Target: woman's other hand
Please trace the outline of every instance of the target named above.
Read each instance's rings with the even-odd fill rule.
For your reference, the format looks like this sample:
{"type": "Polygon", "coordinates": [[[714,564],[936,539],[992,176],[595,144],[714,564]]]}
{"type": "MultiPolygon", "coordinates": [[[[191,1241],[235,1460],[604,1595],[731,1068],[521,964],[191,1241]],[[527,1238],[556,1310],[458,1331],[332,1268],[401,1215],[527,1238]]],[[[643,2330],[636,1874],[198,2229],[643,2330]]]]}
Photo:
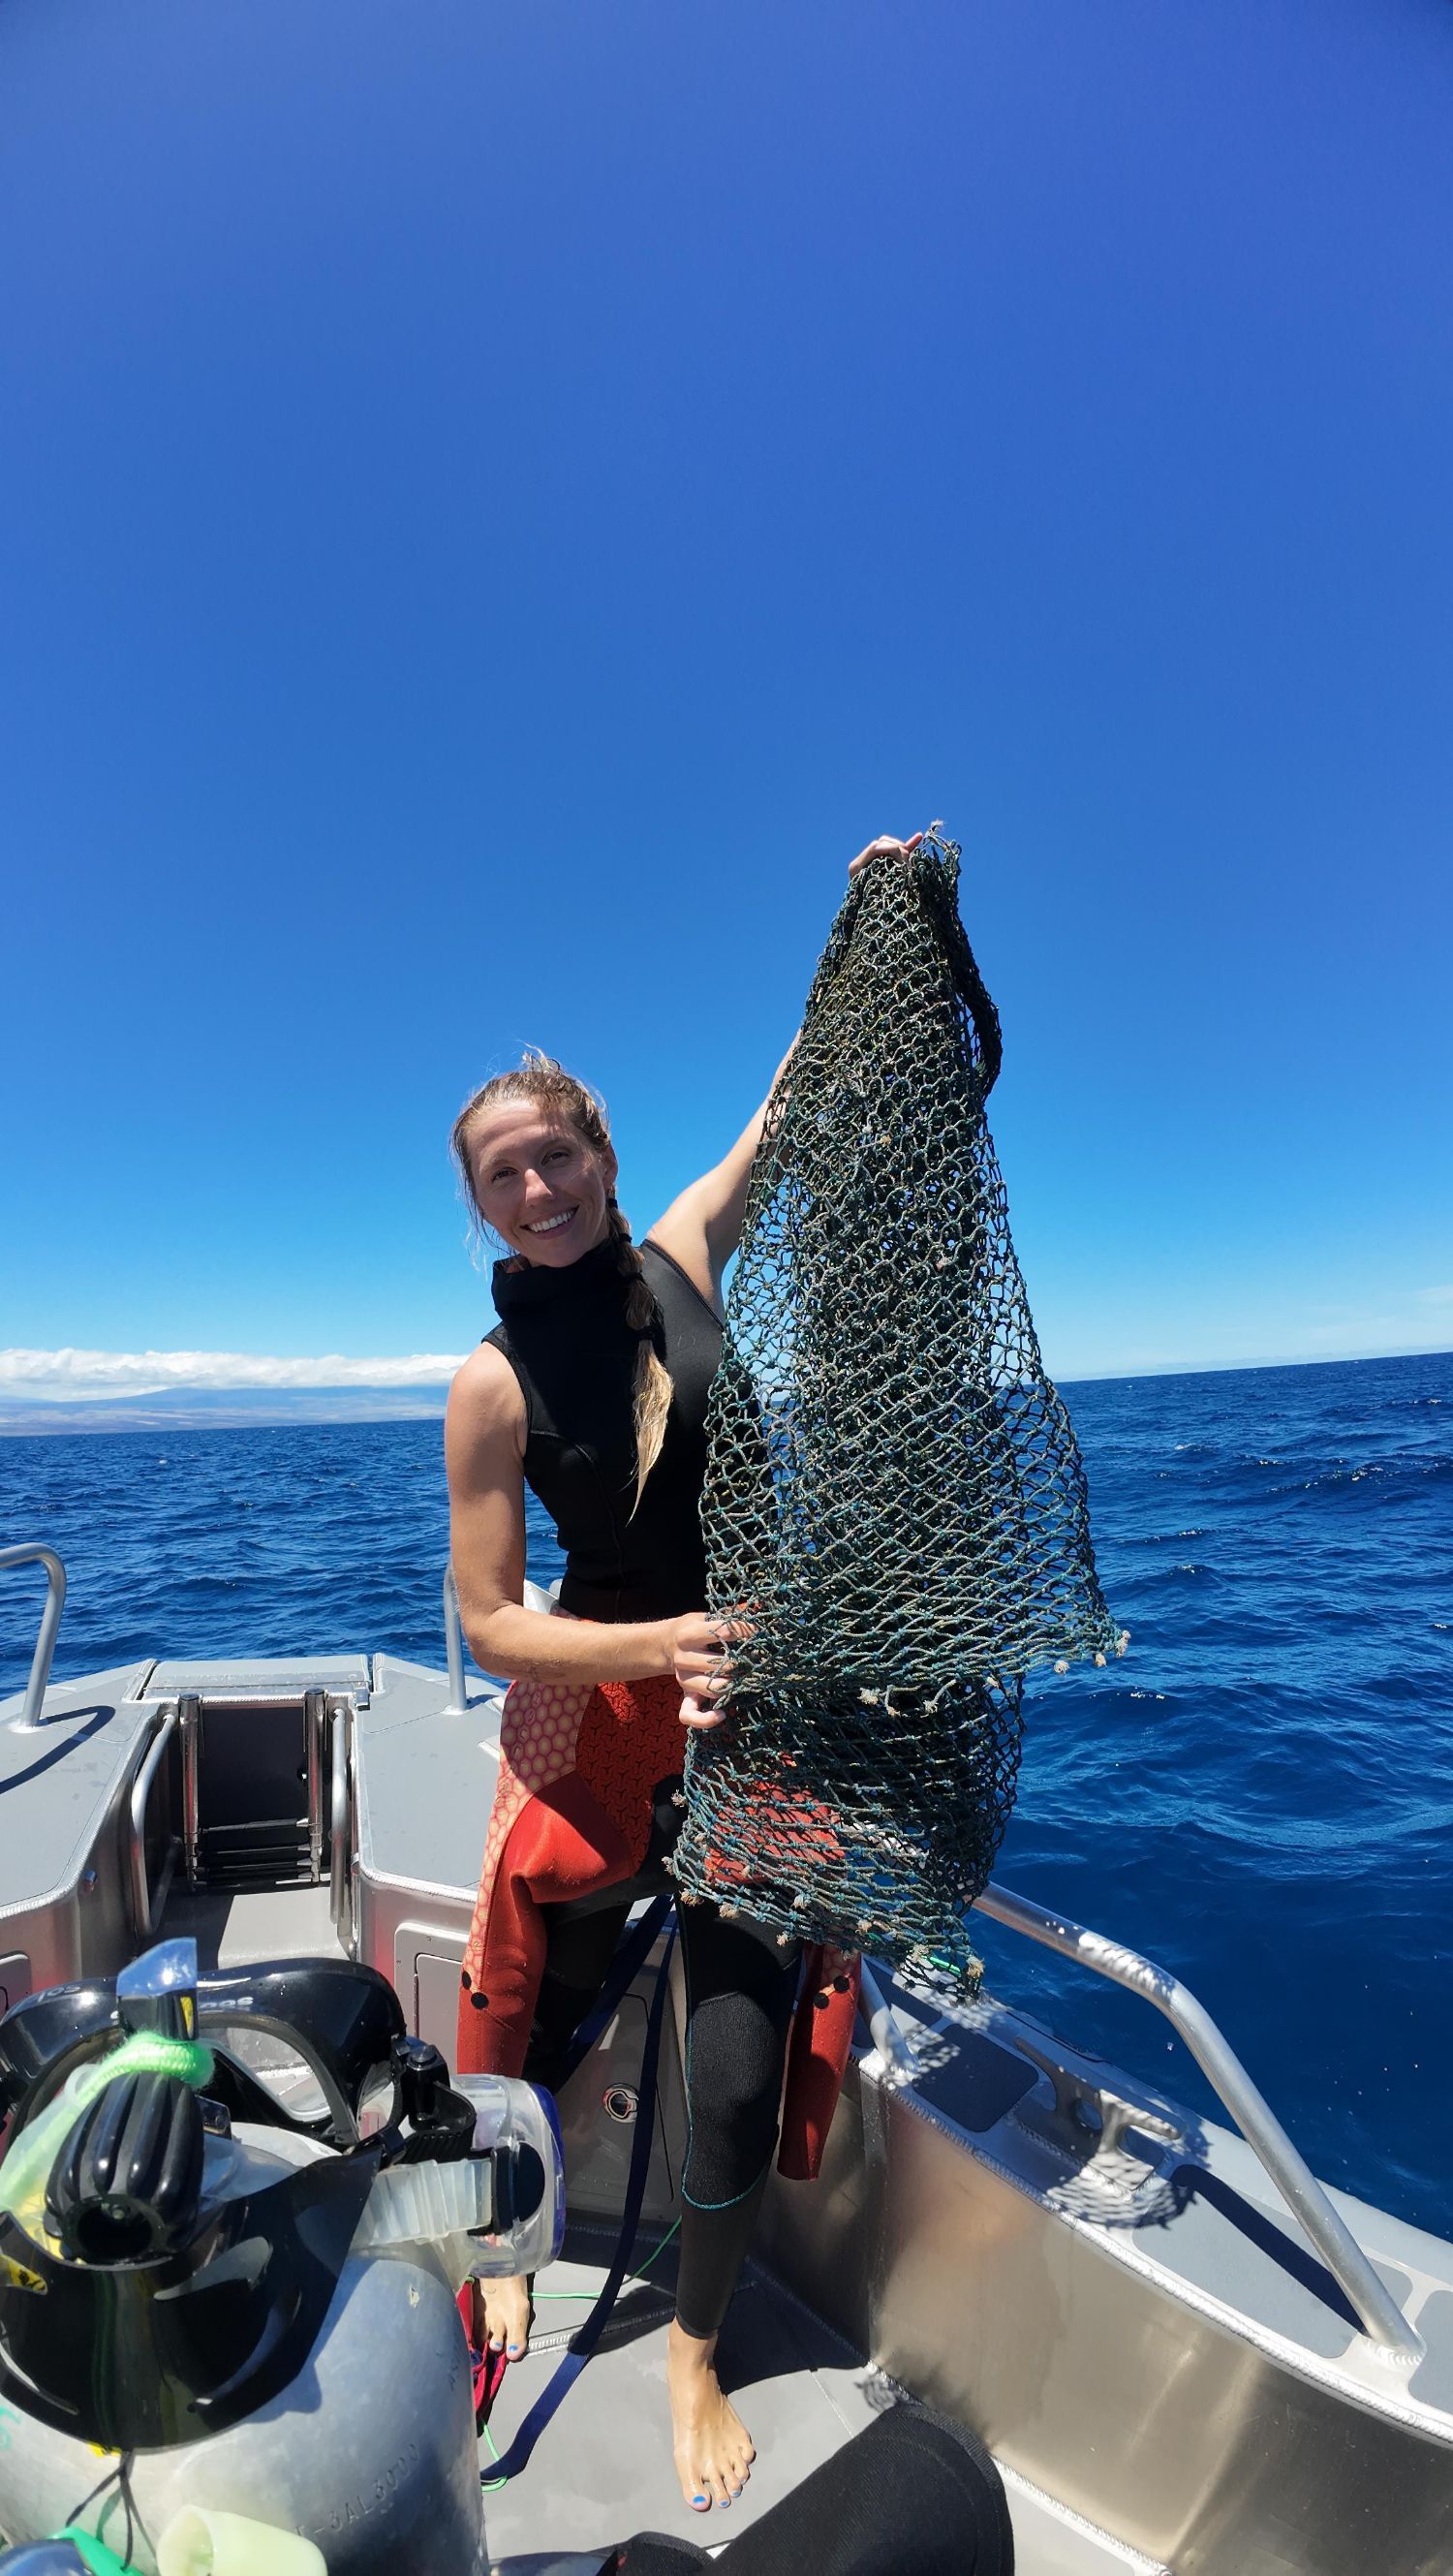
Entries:
{"type": "Polygon", "coordinates": [[[920,831],[904,841],[888,835],[882,835],[871,842],[850,862],[848,871],[850,879],[877,859],[908,856],[925,836],[920,831]]]}
{"type": "Polygon", "coordinates": [[[681,1722],[689,1727],[708,1728],[721,1724],[724,1711],[716,1704],[729,1694],[731,1678],[727,1650],[732,1640],[748,1632],[740,1623],[706,1617],[705,1613],[688,1613],[668,1623],[673,1670],[683,1695],[681,1722]]]}

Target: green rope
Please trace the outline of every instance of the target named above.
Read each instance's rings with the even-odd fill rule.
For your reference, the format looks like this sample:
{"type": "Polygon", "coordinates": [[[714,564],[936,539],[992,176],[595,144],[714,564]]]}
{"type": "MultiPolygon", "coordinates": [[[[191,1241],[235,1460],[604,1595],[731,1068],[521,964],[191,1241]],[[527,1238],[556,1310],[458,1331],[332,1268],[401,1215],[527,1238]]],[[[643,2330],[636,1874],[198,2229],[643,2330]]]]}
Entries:
{"type": "MultiPolygon", "coordinates": [[[[487,2420],[481,2427],[481,2433],[492,2458],[497,2464],[501,2462],[504,2456],[499,2450],[495,2442],[487,2420]]],[[[485,2493],[498,2492],[508,2484],[508,2479],[501,2477],[490,2480],[481,2479],[481,2490],[485,2493]]]]}
{"type": "MultiPolygon", "coordinates": [[[[599,2295],[598,2288],[571,2292],[533,2293],[532,2304],[536,2306],[545,2303],[564,2303],[595,2299],[599,2295]]],[[[678,2218],[646,2259],[635,2268],[630,2278],[641,2279],[679,2231],[682,2221],[678,2218]]]]}
{"type": "Polygon", "coordinates": [[[650,2254],[636,2269],[634,2277],[642,2278],[679,2231],[682,2223],[679,2217],[650,2254]]]}
{"type": "MultiPolygon", "coordinates": [[[[532,2293],[532,2305],[593,2301],[599,2296],[598,2288],[565,2293],[532,2293]]],[[[642,2278],[679,2231],[681,2223],[679,2217],[652,2251],[634,2271],[631,2277],[642,2278]]],[[[494,2440],[488,2420],[479,2429],[493,2461],[499,2463],[503,2457],[494,2440]]],[[[481,2479],[481,2490],[486,2494],[502,2490],[509,2483],[504,2477],[490,2480],[481,2479]]]]}
{"type": "Polygon", "coordinates": [[[1007,1201],[984,1111],[1001,1054],[999,1022],[957,914],[958,848],[934,825],[909,855],[877,861],[854,877],[816,973],[797,1046],[772,1095],[750,1179],[743,1236],[707,1418],[708,1463],[701,1508],[711,1614],[737,1622],[728,1724],[691,1735],[676,1875],[685,1901],[710,1899],[791,1939],[831,1940],[927,1974],[936,1953],[960,1987],[977,1972],[963,1916],[989,1877],[1016,1791],[1024,1677],[1033,1667],[1121,1650],[1094,1568],[1083,1470],[1065,1406],[1045,1374],[1008,1225],[1007,1201]]]}
{"type": "Polygon", "coordinates": [[[43,2232],[45,2187],[58,2152],[84,2111],[113,2081],[154,2073],[174,2077],[200,2088],[211,2079],[214,2062],[211,2050],[203,2044],[158,2033],[132,2033],[103,2056],[77,2069],[56,2097],[20,2133],[0,2165],[0,2212],[9,2212],[28,2233],[37,2237],[43,2232]]]}

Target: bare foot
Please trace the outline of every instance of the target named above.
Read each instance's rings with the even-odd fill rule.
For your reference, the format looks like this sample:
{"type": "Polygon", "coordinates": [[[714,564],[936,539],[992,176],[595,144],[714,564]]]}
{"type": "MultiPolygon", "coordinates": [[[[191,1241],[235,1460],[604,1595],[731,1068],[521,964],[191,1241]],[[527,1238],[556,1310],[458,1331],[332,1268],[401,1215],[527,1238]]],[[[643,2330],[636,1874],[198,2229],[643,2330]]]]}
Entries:
{"type": "Polygon", "coordinates": [[[698,2512],[729,2505],[742,2491],[756,2453],[749,2434],[722,2391],[714,2368],[715,2336],[704,2340],[690,2336],[673,2320],[668,2337],[667,2379],[672,2418],[674,2460],[685,2500],[698,2512]]]}
{"type": "Polygon", "coordinates": [[[527,2350],[532,2316],[529,2279],[525,2276],[503,2278],[476,2279],[473,2284],[473,2339],[479,2349],[503,2350],[511,2360],[521,2359],[527,2350]]]}

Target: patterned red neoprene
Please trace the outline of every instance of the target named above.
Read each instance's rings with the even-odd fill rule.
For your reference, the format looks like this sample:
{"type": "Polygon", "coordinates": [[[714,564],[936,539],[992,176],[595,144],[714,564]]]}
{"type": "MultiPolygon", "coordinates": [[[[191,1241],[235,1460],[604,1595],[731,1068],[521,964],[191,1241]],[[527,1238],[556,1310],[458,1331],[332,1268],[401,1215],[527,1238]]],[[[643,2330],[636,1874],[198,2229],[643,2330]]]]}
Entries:
{"type": "MultiPolygon", "coordinates": [[[[523,2070],[546,1954],[546,1925],[539,1908],[621,1885],[639,1872],[649,1845],[655,1788],[683,1767],[680,1685],[668,1677],[595,1685],[516,1681],[508,1690],[501,1724],[499,1773],[488,1827],[482,1876],[463,1961],[457,2032],[458,2071],[519,2075],[523,2070]]],[[[810,2178],[817,2170],[848,2058],[856,2010],[859,1962],[842,1952],[809,1949],[789,2055],[779,2164],[793,2178],[810,2178]]]]}
{"type": "Polygon", "coordinates": [[[458,2024],[458,2069],[518,2074],[522,2067],[545,1955],[545,1928],[538,1908],[607,1889],[634,1876],[646,1857],[656,1784],[681,1770],[684,1750],[680,1685],[667,1677],[596,1685],[516,1681],[507,1693],[501,1725],[499,1775],[488,1828],[482,1875],[464,1958],[458,2024]]]}

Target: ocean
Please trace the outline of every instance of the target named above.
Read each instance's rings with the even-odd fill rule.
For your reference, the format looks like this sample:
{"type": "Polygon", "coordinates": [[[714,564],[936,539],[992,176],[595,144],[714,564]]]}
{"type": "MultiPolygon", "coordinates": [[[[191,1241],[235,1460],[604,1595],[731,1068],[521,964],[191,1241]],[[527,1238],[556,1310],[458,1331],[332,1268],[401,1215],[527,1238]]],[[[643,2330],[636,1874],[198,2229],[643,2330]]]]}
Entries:
{"type": "MultiPolygon", "coordinates": [[[[1138,1949],[1178,1974],[1209,2008],[1319,2174],[1440,2234],[1453,2234],[1446,2121],[1453,2032],[1453,1353],[1439,1356],[1089,1383],[1065,1389],[1086,1460],[1101,1573],[1113,1612],[1133,1633],[1125,1661],[1032,1686],[1020,1796],[996,1873],[1002,1883],[1138,1949]]],[[[443,1666],[440,1585],[448,1523],[438,1422],[55,1434],[0,1440],[0,1538],[55,1544],[71,1582],[55,1669],[58,1677],[154,1655],[384,1650],[443,1666]]],[[[981,1944],[993,1990],[1204,2113],[1216,2107],[1197,2070],[1150,2007],[984,1923],[981,1944]]],[[[42,1592],[38,1573],[0,1579],[0,1693],[24,1684],[42,1592]]],[[[560,1567],[550,1529],[531,1516],[531,1573],[547,1582],[560,1567]]]]}

